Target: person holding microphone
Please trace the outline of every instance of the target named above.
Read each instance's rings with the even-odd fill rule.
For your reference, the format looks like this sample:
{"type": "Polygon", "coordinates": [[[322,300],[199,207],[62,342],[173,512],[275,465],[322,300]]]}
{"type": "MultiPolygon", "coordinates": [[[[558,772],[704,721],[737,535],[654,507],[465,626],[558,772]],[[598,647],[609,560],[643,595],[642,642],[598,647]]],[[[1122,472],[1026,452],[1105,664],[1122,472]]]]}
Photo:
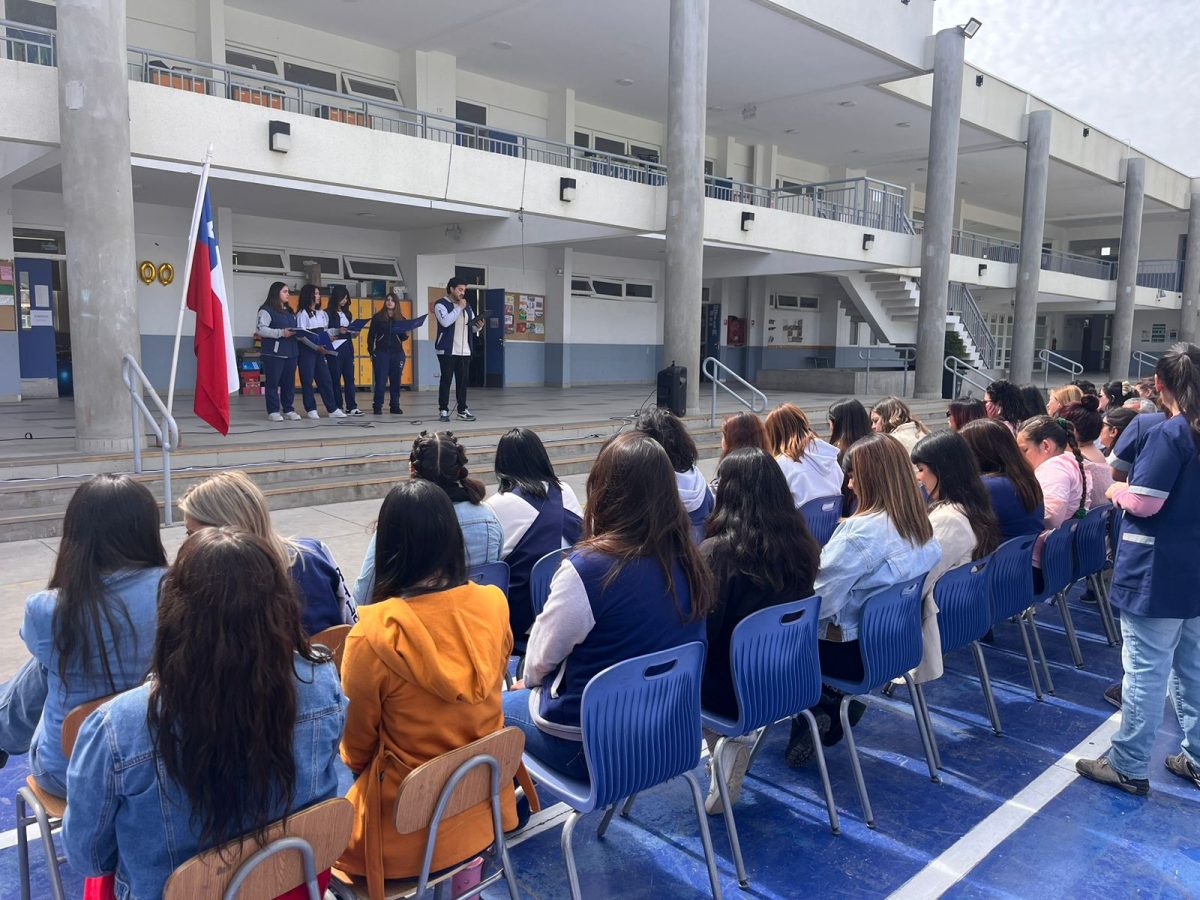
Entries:
{"type": "Polygon", "coordinates": [[[435,347],[438,356],[441,375],[439,389],[439,419],[443,422],[450,421],[449,406],[450,381],[454,380],[455,384],[458,419],[472,422],[476,419],[467,406],[467,381],[470,367],[472,328],[476,334],[483,328],[483,320],[477,316],[466,298],[467,280],[455,276],[447,284],[446,294],[433,305],[438,325],[435,347]]]}

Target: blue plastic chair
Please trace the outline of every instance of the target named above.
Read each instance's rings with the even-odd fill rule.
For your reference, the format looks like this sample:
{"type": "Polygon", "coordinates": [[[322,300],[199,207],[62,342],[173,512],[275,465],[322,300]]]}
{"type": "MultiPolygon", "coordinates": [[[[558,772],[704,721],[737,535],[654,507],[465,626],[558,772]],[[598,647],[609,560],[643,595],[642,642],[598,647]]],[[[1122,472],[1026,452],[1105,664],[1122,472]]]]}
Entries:
{"type": "Polygon", "coordinates": [[[1072,576],[1075,581],[1086,579],[1097,599],[1101,619],[1109,645],[1114,646],[1121,640],[1112,611],[1108,590],[1102,573],[1109,567],[1109,539],[1113,506],[1106,503],[1091,510],[1084,519],[1076,523],[1074,538],[1075,564],[1072,576]]]}
{"type": "Polygon", "coordinates": [[[807,720],[816,752],[831,829],[836,834],[841,831],[816,721],[809,709],[819,702],[822,691],[817,645],[820,597],[811,598],[772,606],[749,615],[736,625],[731,638],[730,666],[734,691],[739,711],[737,720],[701,709],[703,728],[721,735],[712,753],[713,777],[717,781],[732,852],[740,885],[745,888],[748,883],[725,776],[720,764],[722,750],[728,739],[750,734],[761,728],[763,733],[755,744],[760,745],[771,725],[801,715],[807,720]]]}
{"type": "Polygon", "coordinates": [[[509,565],[502,560],[481,564],[468,570],[468,580],[480,585],[498,586],[507,595],[509,583],[509,565]]]}
{"type": "Polygon", "coordinates": [[[823,547],[827,543],[837,526],[842,513],[843,503],[843,498],[840,494],[821,497],[808,501],[800,507],[800,511],[804,518],[812,535],[819,545],[823,547]]]}
{"type": "Polygon", "coordinates": [[[698,765],[701,742],[700,683],[705,647],[697,641],[681,646],[641,656],[610,666],[593,677],[584,689],[581,704],[582,737],[589,779],[585,781],[570,778],[549,767],[525,751],[524,760],[528,773],[573,809],[563,825],[561,844],[573,899],[581,900],[580,886],[572,846],[572,833],[582,815],[609,806],[597,832],[602,837],[619,802],[681,775],[690,787],[706,859],[713,897],[720,900],[722,893],[700,787],[692,770],[698,765]]]}
{"type": "MultiPolygon", "coordinates": [[[[1050,533],[1042,547],[1041,568],[1042,589],[1038,591],[1035,585],[1034,610],[1044,603],[1054,603],[1060,612],[1074,664],[1078,668],[1082,668],[1084,664],[1077,634],[1067,600],[1067,591],[1074,581],[1074,530],[1078,520],[1069,519],[1050,533]]],[[[1038,639],[1037,643],[1048,686],[1052,684],[1047,662],[1038,639]]],[[[1035,617],[1033,622],[1035,635],[1037,634],[1035,617]]]]}
{"type": "Polygon", "coordinates": [[[554,550],[539,559],[532,567],[529,583],[533,621],[537,618],[543,609],[548,598],[551,581],[561,562],[570,551],[566,550],[554,550]]]}
{"type": "Polygon", "coordinates": [[[931,737],[926,724],[928,715],[921,686],[912,679],[910,671],[921,663],[923,654],[922,631],[922,591],[926,574],[899,583],[868,599],[863,607],[858,637],[864,670],[863,678],[856,682],[824,676],[825,683],[843,692],[840,708],[840,719],[849,749],[852,767],[867,825],[874,828],[874,819],[848,714],[849,703],[857,695],[865,695],[890,683],[894,678],[903,677],[909,689],[914,715],[925,752],[931,781],[939,782],[938,768],[931,737]]]}
{"type": "MultiPolygon", "coordinates": [[[[1019,627],[1032,687],[1037,701],[1043,700],[1041,686],[1031,647],[1026,615],[1034,600],[1033,575],[1033,551],[1038,535],[1030,534],[1011,539],[1003,543],[992,555],[991,570],[991,589],[993,626],[1014,618],[1019,627]]],[[[1052,684],[1048,686],[1049,693],[1054,693],[1052,684]]]]}
{"type": "Polygon", "coordinates": [[[989,555],[946,571],[934,585],[934,597],[938,610],[938,624],[943,656],[963,647],[970,647],[978,671],[985,703],[996,736],[1002,735],[998,711],[980,641],[992,626],[990,565],[993,556],[989,555]]]}

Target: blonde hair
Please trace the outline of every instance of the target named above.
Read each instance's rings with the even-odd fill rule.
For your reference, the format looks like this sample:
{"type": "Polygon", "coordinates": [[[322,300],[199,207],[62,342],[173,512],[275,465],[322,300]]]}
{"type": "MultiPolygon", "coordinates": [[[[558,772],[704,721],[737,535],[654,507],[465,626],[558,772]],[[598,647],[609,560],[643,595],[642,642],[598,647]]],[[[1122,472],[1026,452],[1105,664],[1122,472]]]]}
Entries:
{"type": "Polygon", "coordinates": [[[1049,397],[1058,402],[1061,406],[1065,406],[1070,403],[1080,401],[1083,396],[1082,390],[1077,386],[1073,384],[1068,384],[1050,391],[1049,397]]]}
{"type": "Polygon", "coordinates": [[[183,515],[209,527],[227,526],[258,536],[271,546],[283,566],[287,569],[300,550],[294,542],[280,536],[273,527],[267,502],[264,494],[245,473],[238,471],[224,471],[216,474],[190,487],[179,500],[179,509],[183,515]]]}
{"type": "Polygon", "coordinates": [[[804,411],[792,403],[784,403],[769,413],[765,421],[765,431],[771,454],[775,456],[785,456],[798,462],[816,436],[804,411]]]}
{"type": "Polygon", "coordinates": [[[876,403],[872,410],[879,416],[886,433],[890,433],[902,425],[908,423],[914,424],[919,434],[924,435],[929,434],[929,429],[921,422],[913,417],[910,410],[904,402],[895,396],[885,398],[876,403]]]}

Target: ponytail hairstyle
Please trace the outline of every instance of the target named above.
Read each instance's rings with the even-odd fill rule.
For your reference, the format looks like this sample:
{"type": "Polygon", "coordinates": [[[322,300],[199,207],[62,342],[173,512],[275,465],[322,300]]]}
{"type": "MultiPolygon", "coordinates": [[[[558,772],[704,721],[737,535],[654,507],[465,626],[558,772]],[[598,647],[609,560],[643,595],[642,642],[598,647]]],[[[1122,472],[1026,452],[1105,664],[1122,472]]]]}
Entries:
{"type": "Polygon", "coordinates": [[[1156,379],[1161,386],[1165,401],[1173,405],[1188,423],[1198,448],[1200,448],[1200,347],[1189,343],[1177,343],[1161,356],[1155,370],[1156,379]]]}
{"type": "Polygon", "coordinates": [[[321,309],[319,305],[320,288],[310,283],[304,285],[301,289],[299,296],[298,307],[298,312],[305,312],[311,316],[321,309]]]}
{"type": "Polygon", "coordinates": [[[1044,415],[1033,417],[1022,424],[1020,431],[1028,440],[1039,445],[1044,441],[1049,441],[1061,450],[1070,448],[1078,465],[1081,478],[1081,495],[1079,505],[1072,518],[1083,518],[1087,513],[1086,504],[1088,493],[1088,478],[1074,425],[1066,418],[1044,415]]]}
{"type": "Polygon", "coordinates": [[[1103,418],[1099,411],[1099,400],[1095,394],[1083,394],[1078,401],[1067,403],[1060,411],[1060,416],[1070,421],[1074,427],[1076,435],[1079,441],[1085,444],[1095,442],[1099,437],[1103,422],[1103,418]]]}
{"type": "Polygon", "coordinates": [[[1130,394],[1126,389],[1124,383],[1120,381],[1113,381],[1102,385],[1101,392],[1106,399],[1108,408],[1115,408],[1123,406],[1126,401],[1130,398],[1130,394]]]}
{"type": "Polygon", "coordinates": [[[441,487],[453,503],[467,501],[477,506],[486,496],[486,489],[482,482],[469,478],[466,452],[452,432],[445,431],[432,434],[423,431],[414,441],[410,456],[411,476],[431,481],[441,487]]]}

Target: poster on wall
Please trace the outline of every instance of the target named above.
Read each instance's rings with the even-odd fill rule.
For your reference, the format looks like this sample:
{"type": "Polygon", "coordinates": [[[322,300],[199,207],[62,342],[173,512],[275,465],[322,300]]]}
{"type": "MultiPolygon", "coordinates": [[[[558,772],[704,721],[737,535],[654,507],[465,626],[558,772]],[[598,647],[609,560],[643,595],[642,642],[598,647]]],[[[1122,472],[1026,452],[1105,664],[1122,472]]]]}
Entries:
{"type": "Polygon", "coordinates": [[[514,292],[505,293],[504,313],[505,335],[508,339],[523,341],[544,341],[545,337],[545,299],[543,295],[514,292]]]}
{"type": "Polygon", "coordinates": [[[805,341],[806,321],[807,317],[797,313],[789,313],[777,311],[768,319],[766,331],[768,348],[792,348],[804,345],[805,341]]]}
{"type": "Polygon", "coordinates": [[[1150,343],[1165,343],[1167,329],[1165,323],[1152,323],[1151,330],[1150,343]]]}

